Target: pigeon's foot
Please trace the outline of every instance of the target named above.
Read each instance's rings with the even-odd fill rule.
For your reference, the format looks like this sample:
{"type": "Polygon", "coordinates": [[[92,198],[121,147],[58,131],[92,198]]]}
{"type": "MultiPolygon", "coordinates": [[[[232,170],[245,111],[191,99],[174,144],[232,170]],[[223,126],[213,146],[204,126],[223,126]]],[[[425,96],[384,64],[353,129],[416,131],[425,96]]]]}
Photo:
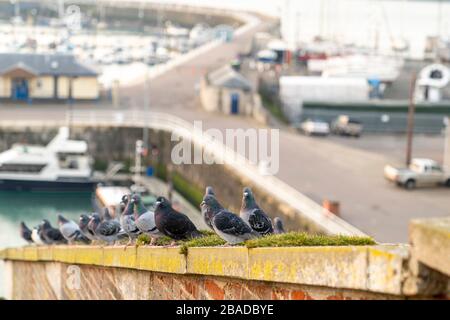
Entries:
{"type": "Polygon", "coordinates": [[[162,246],[165,248],[169,248],[178,246],[177,242],[174,240],[169,244],[167,245],[162,246]]]}
{"type": "Polygon", "coordinates": [[[130,238],[128,242],[126,243],[124,247],[124,251],[130,246],[132,246],[134,244],[132,239],[130,238]]]}

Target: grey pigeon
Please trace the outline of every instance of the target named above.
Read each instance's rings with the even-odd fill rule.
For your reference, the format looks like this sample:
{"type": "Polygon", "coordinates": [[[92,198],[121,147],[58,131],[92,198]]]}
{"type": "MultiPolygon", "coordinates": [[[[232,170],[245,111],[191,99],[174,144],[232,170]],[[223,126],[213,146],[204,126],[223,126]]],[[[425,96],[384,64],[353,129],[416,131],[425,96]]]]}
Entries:
{"type": "Polygon", "coordinates": [[[126,205],[120,217],[120,223],[123,230],[125,231],[129,238],[129,242],[127,245],[131,244],[141,233],[140,229],[136,226],[134,212],[134,205],[131,201],[130,202],[131,198],[129,195],[125,195],[122,199],[122,203],[126,203],[126,205]]]}
{"type": "Polygon", "coordinates": [[[131,202],[135,209],[135,223],[139,230],[143,233],[148,235],[152,238],[151,243],[152,245],[156,239],[164,234],[157,228],[155,221],[155,213],[147,209],[142,202],[140,196],[135,194],[131,198],[131,202]]]}
{"type": "Polygon", "coordinates": [[[243,195],[242,204],[240,212],[240,217],[255,231],[262,235],[272,234],[274,232],[271,220],[264,211],[260,209],[255,200],[253,193],[249,187],[245,187],[243,191],[243,195]]]}
{"type": "Polygon", "coordinates": [[[276,217],[274,219],[274,233],[276,234],[280,234],[285,233],[284,226],[282,221],[281,218],[277,217],[276,217]]]}
{"type": "Polygon", "coordinates": [[[156,226],[163,234],[175,240],[185,240],[187,239],[201,237],[202,235],[197,229],[191,220],[184,214],[179,212],[172,208],[171,204],[166,198],[162,197],[158,197],[156,202],[155,213],[154,212],[156,226]]]}
{"type": "Polygon", "coordinates": [[[66,219],[62,215],[58,215],[58,221],[59,229],[64,238],[71,244],[75,242],[81,242],[87,244],[91,243],[90,242],[89,238],[86,237],[82,232],[79,227],[74,221],[66,219]]]}
{"type": "Polygon", "coordinates": [[[215,197],[211,195],[206,195],[201,203],[201,207],[211,211],[212,215],[212,219],[211,220],[213,228],[217,235],[230,244],[237,244],[247,240],[259,237],[259,234],[251,229],[249,225],[244,222],[240,217],[222,207],[215,197]]]}
{"type": "Polygon", "coordinates": [[[42,227],[42,236],[48,244],[67,244],[67,240],[64,238],[59,229],[55,228],[53,228],[48,220],[44,219],[41,225],[42,227]]]}
{"type": "Polygon", "coordinates": [[[29,243],[33,243],[32,236],[32,230],[28,228],[24,222],[20,222],[20,234],[23,239],[29,243]]]}
{"type": "Polygon", "coordinates": [[[100,221],[102,221],[103,220],[102,215],[101,217],[98,213],[94,212],[94,214],[93,212],[89,218],[90,218],[88,224],[87,228],[90,233],[94,234],[95,237],[95,231],[92,227],[92,224],[89,223],[92,219],[93,218],[97,218],[97,216],[100,221]]]}
{"type": "MultiPolygon", "coordinates": [[[[202,207],[201,208],[201,212],[203,219],[205,223],[210,229],[214,230],[214,229],[211,223],[212,214],[205,205],[202,207]]],[[[215,194],[212,187],[211,186],[207,186],[205,190],[205,195],[203,196],[212,195],[210,196],[215,196],[215,194]]]]}
{"type": "Polygon", "coordinates": [[[88,228],[89,222],[91,219],[92,215],[89,216],[85,214],[81,214],[79,219],[79,223],[78,224],[80,229],[84,235],[92,241],[97,240],[97,239],[94,232],[88,228]]]}
{"type": "Polygon", "coordinates": [[[89,228],[93,231],[95,235],[98,239],[108,243],[109,245],[113,244],[118,240],[121,229],[120,224],[117,220],[113,219],[109,216],[110,217],[106,216],[103,222],[98,215],[93,215],[89,223],[89,228]]]}
{"type": "Polygon", "coordinates": [[[39,223],[39,225],[34,227],[32,230],[32,232],[31,237],[34,243],[38,245],[42,245],[46,244],[44,241],[44,240],[41,235],[42,235],[42,227],[39,223]]]}

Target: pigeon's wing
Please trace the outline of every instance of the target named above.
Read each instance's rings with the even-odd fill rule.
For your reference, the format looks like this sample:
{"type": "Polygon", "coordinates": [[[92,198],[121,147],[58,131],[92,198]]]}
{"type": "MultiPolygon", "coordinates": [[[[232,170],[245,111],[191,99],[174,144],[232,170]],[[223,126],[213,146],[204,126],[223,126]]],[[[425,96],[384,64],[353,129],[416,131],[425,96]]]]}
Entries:
{"type": "Polygon", "coordinates": [[[55,241],[62,241],[64,238],[60,231],[58,229],[52,228],[47,231],[47,236],[51,239],[55,241]]]}
{"type": "Polygon", "coordinates": [[[167,219],[164,225],[164,230],[160,230],[165,233],[169,236],[175,239],[183,239],[188,236],[194,231],[197,230],[195,226],[189,218],[185,215],[174,210],[168,216],[163,218],[167,219]]]}
{"type": "Polygon", "coordinates": [[[60,226],[60,231],[64,237],[68,239],[72,239],[75,237],[76,233],[80,231],[80,230],[77,224],[71,221],[67,222],[60,226]]]}
{"type": "Polygon", "coordinates": [[[147,212],[140,216],[135,222],[137,227],[143,232],[155,232],[157,229],[155,222],[155,220],[154,213],[151,211],[147,211],[147,212]]]}
{"type": "Polygon", "coordinates": [[[223,210],[216,214],[213,218],[213,222],[217,229],[224,233],[237,236],[247,234],[252,232],[251,228],[239,217],[229,211],[223,210]]]}
{"type": "Polygon", "coordinates": [[[22,230],[21,234],[23,239],[27,240],[28,241],[32,241],[32,231],[28,229],[23,229],[25,230],[22,230]]]}
{"type": "Polygon", "coordinates": [[[250,212],[249,217],[249,223],[252,228],[252,229],[261,234],[266,234],[273,233],[273,228],[272,223],[270,219],[261,209],[257,208],[255,208],[250,212]]]}
{"type": "Polygon", "coordinates": [[[212,229],[213,229],[211,221],[212,217],[212,209],[208,208],[202,208],[201,211],[203,219],[206,225],[212,229]]]}
{"type": "Polygon", "coordinates": [[[96,230],[96,231],[99,235],[106,236],[112,236],[116,234],[120,231],[120,225],[117,221],[113,220],[106,220],[99,224],[99,225],[96,230]]]}

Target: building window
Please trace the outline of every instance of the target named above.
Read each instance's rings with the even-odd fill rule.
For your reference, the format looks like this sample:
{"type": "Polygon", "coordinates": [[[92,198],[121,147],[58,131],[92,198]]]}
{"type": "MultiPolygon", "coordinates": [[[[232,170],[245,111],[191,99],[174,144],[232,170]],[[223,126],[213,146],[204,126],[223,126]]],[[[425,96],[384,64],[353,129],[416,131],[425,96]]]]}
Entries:
{"type": "Polygon", "coordinates": [[[42,80],[38,79],[36,83],[36,87],[39,88],[43,87],[42,86],[42,80]]]}

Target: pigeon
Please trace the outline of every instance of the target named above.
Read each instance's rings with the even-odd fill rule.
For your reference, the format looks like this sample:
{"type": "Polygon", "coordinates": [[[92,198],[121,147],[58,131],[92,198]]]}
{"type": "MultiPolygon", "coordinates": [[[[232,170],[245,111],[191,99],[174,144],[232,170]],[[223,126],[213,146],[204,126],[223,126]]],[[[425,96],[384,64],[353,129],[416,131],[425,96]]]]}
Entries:
{"type": "Polygon", "coordinates": [[[211,211],[212,216],[211,223],[217,235],[231,245],[243,242],[247,240],[256,238],[260,236],[257,232],[253,231],[250,226],[243,221],[240,217],[222,207],[215,197],[211,195],[206,195],[201,203],[201,207],[211,211]]]}
{"type": "MultiPolygon", "coordinates": [[[[205,207],[201,207],[201,210],[202,216],[206,225],[211,229],[214,230],[214,229],[211,223],[211,212],[204,206],[205,207]]],[[[208,195],[215,196],[215,194],[212,188],[213,187],[207,186],[205,191],[205,195],[204,196],[208,195]]]]}
{"type": "Polygon", "coordinates": [[[20,233],[22,238],[30,244],[33,243],[32,236],[32,230],[29,229],[23,221],[21,222],[20,223],[20,233]]]}
{"type": "Polygon", "coordinates": [[[103,216],[103,220],[111,220],[116,219],[112,217],[110,213],[108,208],[106,206],[104,209],[103,216]]]}
{"type": "Polygon", "coordinates": [[[167,236],[175,240],[184,240],[194,238],[201,237],[202,235],[197,229],[191,220],[184,214],[179,212],[172,208],[171,204],[166,198],[162,197],[158,197],[156,203],[155,211],[154,216],[157,229],[167,236]]]}
{"type": "Polygon", "coordinates": [[[97,239],[94,232],[87,227],[92,216],[92,215],[89,216],[85,214],[81,214],[79,219],[79,223],[78,224],[80,229],[83,234],[84,235],[92,241],[97,240],[97,239]]]}
{"type": "Polygon", "coordinates": [[[118,236],[121,230],[120,223],[116,220],[111,218],[111,216],[106,215],[104,220],[102,221],[98,215],[93,215],[89,223],[89,227],[94,233],[97,238],[105,242],[109,245],[114,244],[118,240],[118,236]]]}
{"type": "Polygon", "coordinates": [[[245,187],[243,191],[243,195],[242,204],[240,212],[240,217],[255,231],[262,235],[272,234],[274,232],[271,220],[264,211],[260,209],[256,202],[253,194],[250,188],[245,187]]]}
{"type": "Polygon", "coordinates": [[[42,230],[42,225],[40,224],[33,228],[31,236],[32,239],[35,244],[40,245],[48,244],[44,238],[43,239],[42,230]]]}
{"type": "Polygon", "coordinates": [[[140,229],[136,226],[134,212],[134,206],[132,202],[130,200],[130,195],[126,195],[122,198],[122,202],[127,204],[126,205],[120,217],[120,224],[123,230],[125,231],[129,238],[129,243],[126,245],[130,245],[141,233],[140,229]]]}
{"type": "Polygon", "coordinates": [[[131,197],[131,201],[130,201],[133,205],[135,209],[135,223],[138,228],[141,232],[149,235],[152,239],[150,244],[154,244],[154,240],[164,234],[157,228],[155,221],[155,213],[147,209],[142,202],[141,197],[135,194],[131,197]]]}
{"type": "Polygon", "coordinates": [[[97,213],[95,211],[94,214],[93,212],[89,218],[90,218],[87,228],[89,232],[95,236],[95,231],[92,227],[92,224],[89,224],[89,222],[93,219],[91,218],[97,217],[101,222],[103,219],[104,218],[97,213]]]}
{"type": "Polygon", "coordinates": [[[58,215],[58,221],[59,229],[64,238],[71,244],[75,242],[82,242],[86,244],[90,243],[89,237],[88,239],[82,232],[79,227],[74,221],[70,220],[68,220],[61,215],[58,215]]]}
{"type": "Polygon", "coordinates": [[[274,221],[274,233],[276,234],[280,234],[285,233],[284,226],[282,221],[281,218],[277,217],[275,217],[273,223],[274,221]]]}
{"type": "Polygon", "coordinates": [[[67,244],[67,240],[64,238],[59,229],[55,228],[53,228],[48,220],[44,219],[41,225],[42,227],[42,236],[48,244],[67,244]]]}

